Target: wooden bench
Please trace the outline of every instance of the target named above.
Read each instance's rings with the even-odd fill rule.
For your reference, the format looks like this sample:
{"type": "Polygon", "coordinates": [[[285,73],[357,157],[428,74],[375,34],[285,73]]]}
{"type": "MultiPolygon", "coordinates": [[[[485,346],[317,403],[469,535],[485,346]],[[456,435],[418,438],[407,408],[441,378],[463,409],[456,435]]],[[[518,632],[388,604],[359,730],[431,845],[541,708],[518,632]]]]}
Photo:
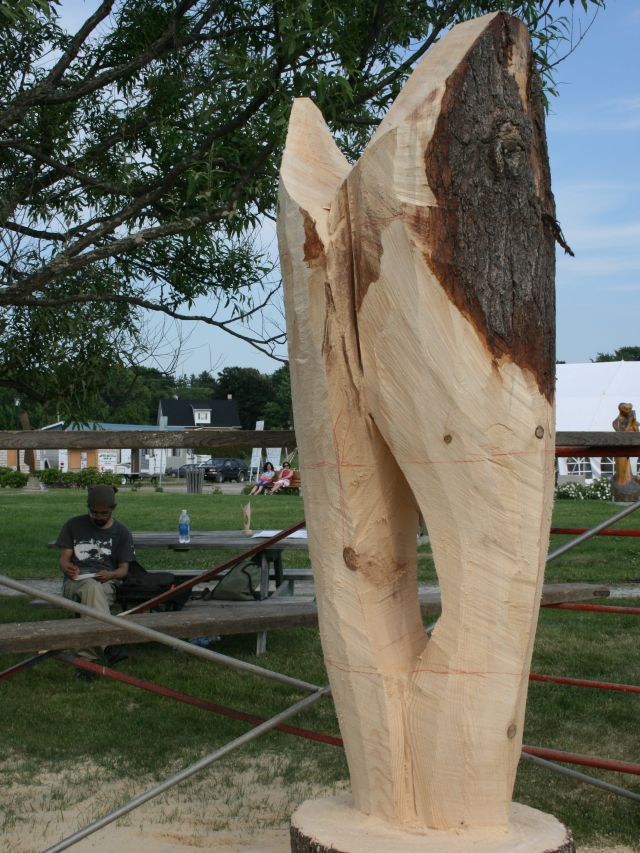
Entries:
{"type": "MultiPolygon", "coordinates": [[[[275,494],[299,494],[301,487],[301,477],[299,469],[292,469],[292,476],[290,480],[290,486],[280,488],[275,494]]],[[[277,472],[276,477],[276,481],[280,472],[277,472]]]]}
{"type": "MultiPolygon", "coordinates": [[[[275,581],[277,587],[270,595],[294,595],[296,581],[313,581],[313,571],[310,567],[290,568],[282,568],[281,564],[269,564],[268,582],[275,581]]],[[[35,592],[39,589],[56,594],[61,594],[61,579],[57,578],[27,578],[24,582],[34,587],[35,592]]],[[[230,569],[226,569],[216,576],[202,582],[194,587],[194,594],[189,603],[199,599],[209,597],[203,594],[205,590],[215,588],[218,582],[227,575],[230,569]]],[[[199,575],[200,571],[192,569],[178,568],[180,569],[148,569],[148,573],[171,571],[175,576],[178,583],[193,579],[199,575]]],[[[45,601],[36,598],[30,602],[33,607],[54,607],[45,601]]],[[[264,591],[263,598],[269,597],[268,587],[264,591]]],[[[4,594],[0,588],[0,595],[4,594]]]]}
{"type": "MultiPolygon", "coordinates": [[[[185,638],[218,634],[223,635],[261,632],[299,627],[317,627],[317,610],[315,602],[302,598],[273,598],[251,603],[219,602],[197,602],[179,612],[149,613],[126,617],[127,620],[151,627],[173,636],[185,638]]],[[[45,649],[57,650],[90,646],[150,642],[146,638],[127,630],[126,624],[117,627],[87,617],[80,619],[61,619],[48,621],[0,624],[0,654],[29,653],[45,649]]],[[[545,584],[542,596],[542,604],[582,601],[608,596],[609,588],[603,584],[569,583],[565,584],[545,584]]],[[[427,589],[418,594],[423,617],[436,616],[440,611],[440,594],[438,589],[427,589]]]]}

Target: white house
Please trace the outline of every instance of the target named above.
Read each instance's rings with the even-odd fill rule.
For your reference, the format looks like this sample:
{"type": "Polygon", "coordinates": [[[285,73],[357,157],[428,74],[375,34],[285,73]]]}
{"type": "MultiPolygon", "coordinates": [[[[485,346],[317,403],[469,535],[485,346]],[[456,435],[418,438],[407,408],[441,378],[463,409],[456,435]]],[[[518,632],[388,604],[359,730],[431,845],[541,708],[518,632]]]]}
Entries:
{"type": "MultiPolygon", "coordinates": [[[[158,425],[165,424],[167,429],[193,429],[201,428],[225,430],[230,429],[241,429],[241,425],[237,401],[229,398],[225,400],[216,400],[211,398],[203,400],[187,400],[176,398],[160,399],[158,407],[158,425]]],[[[197,455],[187,448],[175,448],[167,454],[166,468],[178,468],[183,464],[206,460],[207,455],[197,455]]]]}
{"type": "MultiPolygon", "coordinates": [[[[618,414],[618,403],[625,402],[631,403],[638,413],[640,409],[640,362],[634,361],[557,364],[556,409],[556,427],[558,431],[613,431],[612,423],[618,414]]],[[[613,459],[597,458],[578,458],[558,459],[559,475],[572,475],[588,478],[613,475],[613,459]]],[[[635,474],[636,459],[631,459],[631,464],[635,474]]]]}

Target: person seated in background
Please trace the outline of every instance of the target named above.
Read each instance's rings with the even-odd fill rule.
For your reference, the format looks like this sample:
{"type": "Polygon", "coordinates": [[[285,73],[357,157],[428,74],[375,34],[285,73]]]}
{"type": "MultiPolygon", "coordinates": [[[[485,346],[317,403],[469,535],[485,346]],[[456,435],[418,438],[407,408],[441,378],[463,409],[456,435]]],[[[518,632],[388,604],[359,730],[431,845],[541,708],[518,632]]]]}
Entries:
{"type": "Polygon", "coordinates": [[[268,494],[273,494],[282,488],[289,487],[293,476],[293,472],[288,462],[285,462],[282,469],[278,474],[268,494]]]}
{"type": "Polygon", "coordinates": [[[250,495],[261,494],[266,487],[270,486],[275,476],[275,470],[273,464],[270,462],[266,462],[263,470],[256,483],[251,490],[250,495]]]}
{"type": "MultiPolygon", "coordinates": [[[[63,596],[108,614],[116,598],[116,586],[128,573],[129,563],[135,559],[132,534],[126,526],[112,517],[116,505],[115,498],[116,489],[109,485],[96,485],[88,488],[88,513],[73,517],[64,524],[55,542],[60,551],[59,565],[63,575],[63,596]]],[[[112,665],[128,657],[126,650],[118,646],[107,646],[102,651],[107,663],[112,665]]],[[[97,663],[99,659],[92,648],[77,651],[78,657],[97,663]]],[[[93,673],[82,669],[76,669],[76,678],[89,682],[96,677],[93,673]]]]}

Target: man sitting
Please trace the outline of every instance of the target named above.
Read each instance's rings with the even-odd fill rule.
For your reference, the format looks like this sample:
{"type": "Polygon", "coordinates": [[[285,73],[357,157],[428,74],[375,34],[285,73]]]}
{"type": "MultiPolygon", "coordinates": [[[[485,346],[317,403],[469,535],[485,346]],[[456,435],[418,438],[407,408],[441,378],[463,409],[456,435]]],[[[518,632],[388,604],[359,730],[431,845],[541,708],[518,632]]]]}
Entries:
{"type": "MultiPolygon", "coordinates": [[[[59,564],[64,577],[63,584],[63,596],[108,614],[116,596],[116,585],[127,575],[129,564],[135,557],[132,535],[127,527],[112,517],[116,504],[114,486],[96,485],[88,488],[88,514],[73,517],[64,524],[55,543],[61,549],[59,564]]],[[[129,656],[123,647],[109,646],[102,649],[106,662],[112,665],[129,656]]],[[[95,662],[99,660],[93,649],[78,650],[78,657],[95,662]]],[[[90,681],[96,676],[92,673],[78,668],[75,675],[79,680],[90,681]]]]}

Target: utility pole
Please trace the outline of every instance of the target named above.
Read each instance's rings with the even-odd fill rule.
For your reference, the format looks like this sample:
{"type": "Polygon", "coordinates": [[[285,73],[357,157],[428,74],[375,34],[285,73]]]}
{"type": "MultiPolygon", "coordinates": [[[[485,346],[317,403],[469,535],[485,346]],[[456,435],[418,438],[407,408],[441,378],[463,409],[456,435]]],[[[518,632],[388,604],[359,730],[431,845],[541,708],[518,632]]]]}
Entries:
{"type": "MultiPolygon", "coordinates": [[[[16,397],[14,401],[15,407],[15,414],[16,430],[20,430],[20,419],[19,415],[20,413],[20,398],[16,397]]],[[[16,450],[16,470],[20,473],[20,450],[18,447],[16,450]]]]}

